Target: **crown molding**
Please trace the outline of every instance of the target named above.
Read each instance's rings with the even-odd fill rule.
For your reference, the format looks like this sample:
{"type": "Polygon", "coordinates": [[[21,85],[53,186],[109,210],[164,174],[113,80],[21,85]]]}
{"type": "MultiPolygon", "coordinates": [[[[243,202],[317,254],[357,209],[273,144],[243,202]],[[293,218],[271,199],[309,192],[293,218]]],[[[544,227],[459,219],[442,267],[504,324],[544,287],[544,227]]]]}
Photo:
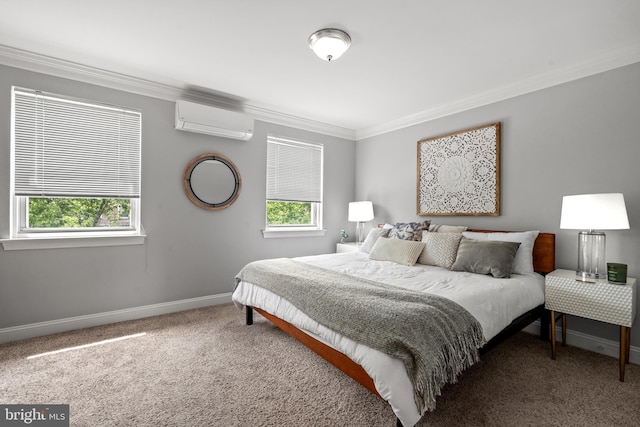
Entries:
{"type": "Polygon", "coordinates": [[[182,92],[179,88],[100,69],[87,66],[77,63],[14,48],[0,44],[0,63],[5,65],[40,73],[73,80],[152,97],[165,100],[175,100],[177,95],[182,92]]]}
{"type": "Polygon", "coordinates": [[[529,93],[617,68],[640,62],[640,45],[635,45],[608,52],[577,64],[552,70],[546,73],[536,75],[434,108],[426,110],[384,123],[358,130],[340,127],[284,113],[269,108],[254,105],[234,103],[223,98],[177,86],[169,85],[83,65],[78,63],[67,61],[6,46],[0,44],[0,64],[133,93],[174,102],[185,97],[236,111],[241,110],[254,116],[257,120],[356,141],[383,134],[529,93]]]}
{"type": "Polygon", "coordinates": [[[375,126],[361,129],[356,131],[356,140],[360,140],[419,124],[486,105],[540,90],[625,66],[640,62],[640,45],[635,45],[608,52],[580,63],[552,70],[548,72],[531,76],[527,78],[511,83],[444,105],[407,116],[375,126]]]}
{"type": "Polygon", "coordinates": [[[223,98],[177,86],[164,84],[148,80],[130,76],[48,56],[25,51],[4,45],[0,45],[0,64],[58,77],[65,78],[109,88],[174,102],[185,97],[236,111],[240,110],[254,116],[256,120],[272,123],[351,140],[355,140],[355,130],[340,127],[283,113],[264,107],[245,104],[239,105],[223,98]]]}

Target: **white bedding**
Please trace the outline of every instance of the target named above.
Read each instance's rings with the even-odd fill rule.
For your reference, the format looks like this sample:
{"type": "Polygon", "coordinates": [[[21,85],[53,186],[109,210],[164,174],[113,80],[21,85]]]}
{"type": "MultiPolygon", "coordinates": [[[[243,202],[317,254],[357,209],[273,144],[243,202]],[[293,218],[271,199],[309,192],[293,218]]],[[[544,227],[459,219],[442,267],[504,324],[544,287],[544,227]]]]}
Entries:
{"type": "MultiPolygon", "coordinates": [[[[296,260],[359,277],[446,297],[462,306],[480,322],[485,338],[489,340],[522,314],[544,302],[544,278],[539,274],[514,275],[509,279],[496,279],[489,276],[463,272],[454,272],[441,268],[417,264],[409,267],[387,261],[371,261],[368,254],[360,252],[350,252],[295,258],[296,260]]],[[[260,308],[292,324],[317,339],[343,353],[362,366],[373,380],[378,392],[391,406],[395,414],[405,427],[414,426],[421,417],[414,402],[412,385],[401,362],[385,354],[355,342],[332,331],[314,321],[282,298],[251,283],[240,282],[231,297],[235,303],[260,308]]]]}

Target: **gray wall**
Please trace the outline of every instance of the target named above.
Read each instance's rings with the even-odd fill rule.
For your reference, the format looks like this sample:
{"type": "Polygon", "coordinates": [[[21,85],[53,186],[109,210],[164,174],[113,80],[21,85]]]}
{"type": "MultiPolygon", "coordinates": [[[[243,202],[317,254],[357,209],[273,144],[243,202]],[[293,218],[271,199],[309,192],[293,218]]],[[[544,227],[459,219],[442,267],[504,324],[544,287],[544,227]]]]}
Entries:
{"type": "MultiPolygon", "coordinates": [[[[574,269],[576,264],[577,231],[558,229],[562,195],[598,192],[621,192],[625,194],[631,230],[607,231],[607,259],[629,264],[629,276],[640,277],[640,166],[640,137],[637,129],[640,116],[640,63],[357,142],[345,140],[256,121],[255,135],[251,141],[239,142],[173,130],[173,103],[12,68],[0,65],[0,238],[9,236],[9,145],[10,85],[16,85],[137,108],[143,112],[142,221],[149,236],[144,246],[11,251],[0,251],[0,328],[230,292],[235,274],[247,261],[268,257],[291,256],[333,252],[340,228],[345,228],[353,235],[353,225],[346,221],[348,201],[373,200],[376,217],[370,224],[420,219],[416,214],[416,142],[422,139],[497,121],[502,122],[501,213],[500,217],[433,217],[434,222],[514,230],[536,229],[557,233],[557,268],[574,269]],[[268,132],[325,143],[325,236],[320,238],[263,239],[266,137],[268,132]],[[196,208],[182,192],[182,172],[191,158],[208,151],[225,154],[238,166],[244,183],[238,202],[226,210],[211,212],[196,208]]],[[[571,318],[568,328],[617,341],[617,328],[599,323],[571,318]]],[[[639,315],[632,330],[632,345],[640,346],[639,315]]]]}
{"type": "MultiPolygon", "coordinates": [[[[577,261],[577,230],[559,230],[562,195],[621,191],[625,197],[631,230],[607,231],[607,261],[628,263],[629,276],[640,277],[640,134],[640,63],[629,66],[575,81],[357,142],[356,156],[356,198],[373,200],[376,222],[394,222],[420,219],[416,214],[416,153],[419,140],[498,121],[502,122],[501,159],[501,215],[497,217],[430,217],[435,223],[462,224],[477,228],[516,230],[540,230],[557,234],[556,268],[575,269],[577,261]]],[[[617,327],[582,319],[570,318],[568,328],[613,340],[619,339],[617,327]]],[[[640,346],[640,314],[632,330],[631,345],[640,346]]]]}
{"type": "Polygon", "coordinates": [[[9,237],[10,115],[11,86],[15,85],[131,107],[142,111],[142,223],[148,235],[145,245],[135,246],[9,251],[0,250],[0,329],[20,325],[231,292],[235,275],[244,264],[254,259],[334,252],[341,227],[352,231],[353,225],[347,222],[347,207],[354,195],[355,142],[257,121],[253,138],[247,142],[224,139],[174,130],[174,103],[8,67],[0,66],[0,239],[9,237]],[[264,239],[262,233],[265,212],[266,140],[267,132],[324,144],[325,150],[324,237],[264,239]],[[243,183],[239,199],[230,207],[220,211],[209,211],[198,208],[188,200],[183,191],[182,174],[192,157],[206,152],[217,152],[230,158],[239,169],[243,183]]]}

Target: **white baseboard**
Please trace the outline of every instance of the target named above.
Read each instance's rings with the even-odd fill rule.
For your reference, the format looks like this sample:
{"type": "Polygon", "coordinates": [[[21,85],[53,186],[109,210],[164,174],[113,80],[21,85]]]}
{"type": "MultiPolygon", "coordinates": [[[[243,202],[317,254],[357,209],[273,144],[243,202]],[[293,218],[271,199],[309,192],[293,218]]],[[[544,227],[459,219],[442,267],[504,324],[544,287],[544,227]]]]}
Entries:
{"type": "Polygon", "coordinates": [[[231,302],[231,293],[213,295],[130,308],[88,315],[67,318],[0,329],[0,343],[15,341],[62,332],[124,321],[131,320],[209,306],[217,305],[231,302]]]}
{"type": "MultiPolygon", "coordinates": [[[[617,359],[619,356],[619,341],[613,341],[567,329],[567,344],[576,347],[613,357],[617,359]]],[[[636,364],[640,364],[640,347],[630,346],[629,362],[636,364]]],[[[540,332],[540,321],[535,321],[523,330],[527,332],[538,335],[540,332]]],[[[562,330],[561,326],[556,326],[556,341],[561,343],[562,337],[562,330]]]]}

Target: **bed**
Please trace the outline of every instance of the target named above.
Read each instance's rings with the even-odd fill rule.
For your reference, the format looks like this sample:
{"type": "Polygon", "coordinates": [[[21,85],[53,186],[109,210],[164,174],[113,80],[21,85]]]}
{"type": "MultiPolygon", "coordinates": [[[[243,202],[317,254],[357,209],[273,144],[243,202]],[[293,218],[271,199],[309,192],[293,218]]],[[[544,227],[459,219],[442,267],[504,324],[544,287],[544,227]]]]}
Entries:
{"type": "MultiPolygon", "coordinates": [[[[470,315],[470,324],[463,325],[465,339],[460,339],[462,332],[453,339],[446,337],[450,342],[469,341],[467,333],[477,335],[467,346],[476,348],[479,355],[537,319],[541,320],[541,334],[548,339],[548,320],[544,308],[544,274],[553,271],[555,262],[555,235],[550,233],[479,230],[439,229],[422,222],[423,231],[416,235],[416,223],[397,223],[395,228],[410,224],[415,228],[408,234],[400,232],[390,236],[381,227],[370,231],[361,251],[290,259],[262,260],[250,263],[239,273],[232,298],[235,304],[246,309],[246,324],[252,324],[254,310],[366,388],[388,402],[396,415],[398,425],[408,427],[415,425],[423,415],[435,407],[435,397],[446,382],[454,382],[459,373],[477,361],[475,354],[462,354],[454,369],[446,367],[448,377],[434,386],[424,396],[416,394],[416,376],[408,366],[404,353],[397,358],[386,351],[387,347],[378,348],[358,332],[334,330],[332,320],[336,313],[329,314],[330,319],[317,318],[316,311],[325,312],[320,297],[312,295],[313,305],[285,292],[296,286],[289,282],[288,271],[267,279],[244,272],[249,267],[291,266],[296,277],[300,274],[311,281],[326,273],[335,280],[359,285],[384,286],[384,294],[392,295],[382,304],[374,300],[379,308],[400,299],[397,305],[414,307],[412,298],[426,298],[452,305],[470,315]],[[477,270],[477,258],[481,252],[482,264],[494,262],[482,258],[488,253],[494,254],[503,250],[513,254],[506,277],[494,277],[496,270],[486,273],[483,265],[477,270]],[[454,251],[448,246],[449,258],[453,257],[453,265],[437,257],[445,251],[434,243],[452,240],[454,235],[459,239],[454,251]],[[414,263],[404,261],[408,246],[421,251],[414,263]],[[410,298],[410,305],[403,303],[406,292],[410,298]],[[471,332],[478,324],[480,331],[471,332]],[[430,256],[425,248],[432,248],[430,256]]],[[[357,307],[368,302],[368,296],[355,304],[340,294],[340,300],[331,302],[328,306],[336,306],[335,312],[352,310],[356,313],[364,313],[357,307]]],[[[313,287],[305,287],[303,291],[313,295],[313,287]]],[[[458,331],[448,325],[443,329],[458,331]]],[[[385,327],[375,327],[376,334],[385,327]]],[[[454,315],[454,322],[463,323],[454,315]]],[[[402,320],[407,324],[415,320],[402,320]]]]}

